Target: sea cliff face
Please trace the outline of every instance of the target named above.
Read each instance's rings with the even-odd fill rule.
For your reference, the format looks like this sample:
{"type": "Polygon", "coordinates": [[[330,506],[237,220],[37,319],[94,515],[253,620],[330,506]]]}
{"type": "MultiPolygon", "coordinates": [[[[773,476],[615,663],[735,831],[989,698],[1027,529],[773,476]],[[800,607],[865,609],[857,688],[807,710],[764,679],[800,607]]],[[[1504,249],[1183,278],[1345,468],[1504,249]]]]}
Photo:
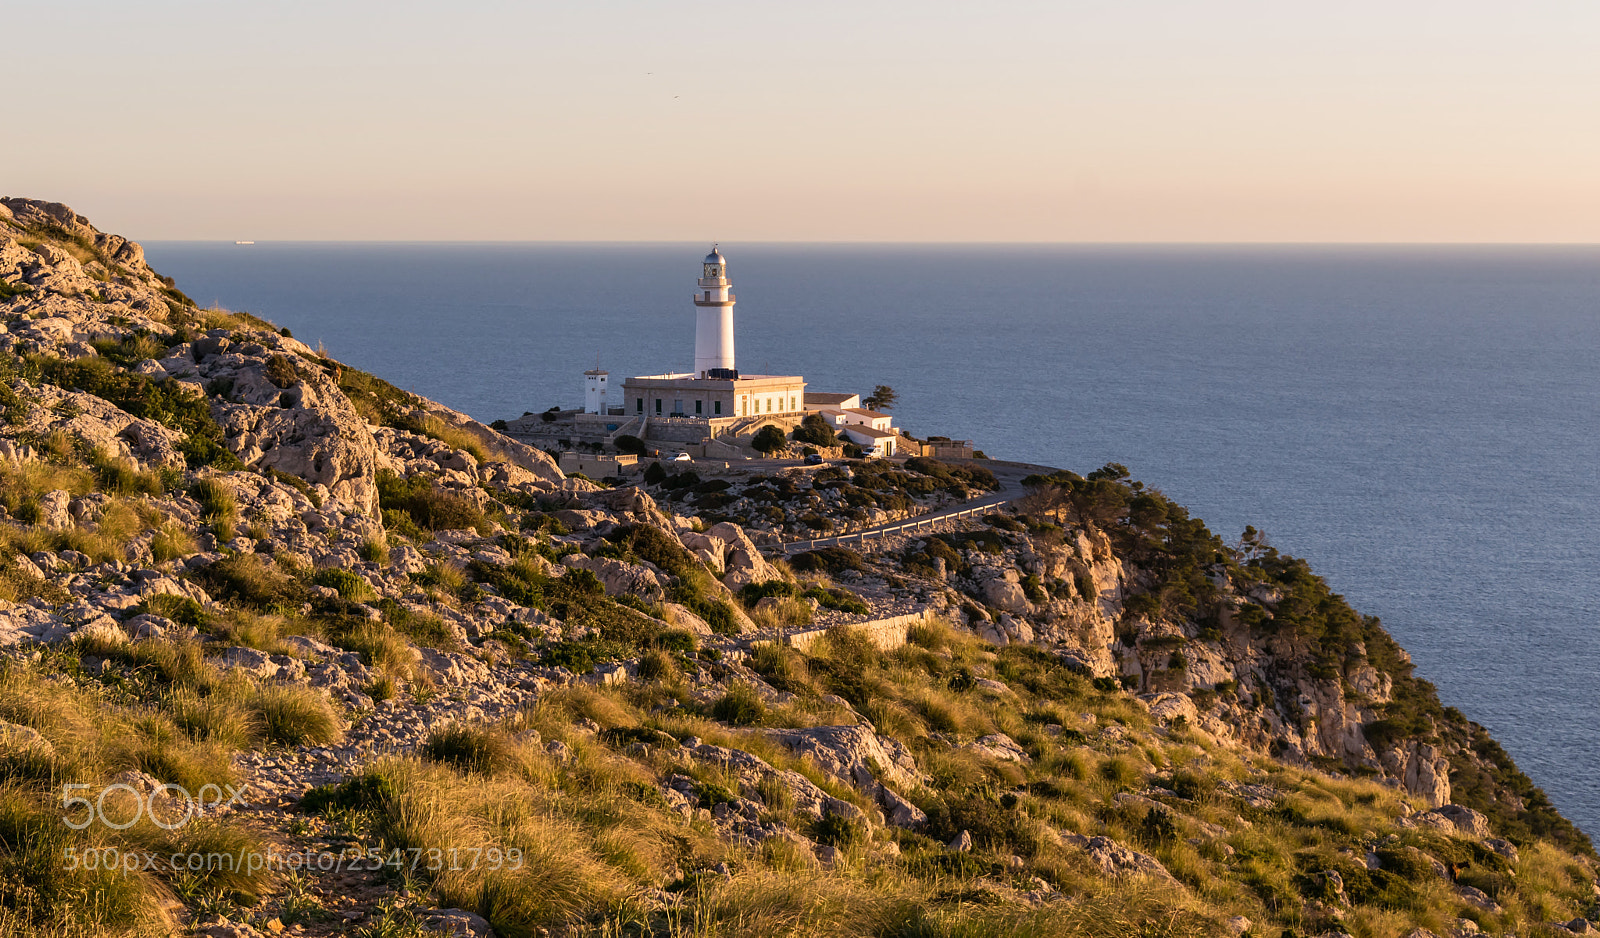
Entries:
{"type": "Polygon", "coordinates": [[[249,314],[202,309],[145,264],[142,249],[57,203],[4,198],[0,219],[0,935],[49,934],[557,934],[1445,935],[1581,933],[1600,913],[1594,849],[1480,728],[1443,704],[1387,633],[1253,531],[1230,544],[1121,470],[1035,473],[994,513],[836,547],[786,554],[784,541],[887,518],[916,517],[999,488],[984,463],[837,461],[760,473],[675,465],[608,487],[562,475],[550,457],[464,415],[361,372],[249,314]]]}

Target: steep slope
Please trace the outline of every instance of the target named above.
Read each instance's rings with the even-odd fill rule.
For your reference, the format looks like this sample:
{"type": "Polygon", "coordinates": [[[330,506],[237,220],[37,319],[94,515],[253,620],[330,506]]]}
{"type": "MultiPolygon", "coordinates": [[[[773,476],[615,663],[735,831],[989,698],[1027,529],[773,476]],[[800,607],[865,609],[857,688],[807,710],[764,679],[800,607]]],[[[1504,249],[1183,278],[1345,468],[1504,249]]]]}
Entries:
{"type": "Polygon", "coordinates": [[[1441,704],[1376,622],[1359,617],[1307,569],[1253,537],[1227,546],[1174,504],[1116,471],[1035,478],[1031,498],[984,521],[780,560],[763,554],[779,532],[915,514],[988,486],[982,466],[857,463],[710,479],[655,469],[647,485],[607,488],[561,475],[549,458],[447,408],[344,365],[250,315],[199,308],[145,265],[139,245],[99,232],[62,204],[5,198],[0,210],[0,935],[262,934],[943,935],[1285,935],[1572,934],[1600,915],[1594,851],[1480,730],[1441,704]]]}

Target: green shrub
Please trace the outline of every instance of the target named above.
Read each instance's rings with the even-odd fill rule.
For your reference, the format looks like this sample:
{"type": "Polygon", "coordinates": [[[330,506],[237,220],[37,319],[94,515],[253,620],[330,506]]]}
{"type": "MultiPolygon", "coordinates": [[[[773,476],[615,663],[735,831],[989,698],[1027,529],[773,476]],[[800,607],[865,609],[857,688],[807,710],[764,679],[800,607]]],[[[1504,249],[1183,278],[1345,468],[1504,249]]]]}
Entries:
{"type": "Polygon", "coordinates": [[[377,596],[368,582],[361,576],[352,571],[340,568],[325,568],[317,571],[312,580],[316,585],[336,590],[343,599],[352,602],[368,602],[377,596]]]}
{"type": "Polygon", "coordinates": [[[306,792],[298,805],[300,811],[310,814],[319,814],[335,810],[352,811],[381,810],[393,803],[399,793],[393,776],[379,768],[370,768],[339,783],[316,787],[306,792]]]}
{"type": "Polygon", "coordinates": [[[865,570],[865,562],[860,554],[847,548],[839,547],[824,547],[794,555],[789,561],[790,565],[795,571],[805,573],[826,573],[830,575],[837,575],[847,570],[865,570]]]}
{"type": "Polygon", "coordinates": [[[390,511],[402,512],[419,531],[451,530],[471,528],[486,536],[490,533],[489,521],[476,504],[461,496],[436,487],[432,476],[424,474],[404,479],[384,469],[377,474],[380,504],[387,518],[390,511]]]}
{"type": "Polygon", "coordinates": [[[648,449],[644,441],[635,436],[625,434],[618,436],[612,443],[620,453],[643,456],[647,453],[648,449]]]}
{"type": "Polygon", "coordinates": [[[222,469],[237,469],[243,464],[223,446],[224,432],[211,416],[209,401],[190,392],[187,386],[173,380],[156,381],[135,372],[117,369],[109,362],[96,356],[69,361],[41,356],[28,360],[39,372],[42,380],[66,389],[77,389],[104,399],[134,416],[155,421],[185,434],[187,438],[179,445],[191,468],[210,466],[222,469]]]}
{"type": "Polygon", "coordinates": [[[829,813],[812,826],[812,836],[818,843],[843,849],[865,842],[868,838],[869,832],[864,822],[860,819],[848,818],[841,814],[829,813]]]}
{"type": "Polygon", "coordinates": [[[768,456],[785,448],[787,441],[784,433],[779,427],[768,424],[755,433],[750,444],[756,451],[768,456]]]}
{"type": "Polygon", "coordinates": [[[300,379],[295,365],[287,355],[281,354],[274,354],[269,357],[265,370],[265,376],[276,388],[287,389],[300,379]]]}
{"type": "Polygon", "coordinates": [[[829,447],[836,446],[838,442],[835,432],[829,425],[826,419],[819,414],[813,413],[806,416],[799,427],[794,430],[792,436],[795,441],[819,447],[829,447]]]}
{"type": "Polygon", "coordinates": [[[237,506],[231,487],[213,476],[197,480],[191,487],[189,493],[200,505],[201,520],[209,524],[216,524],[229,521],[236,515],[237,506]]]}

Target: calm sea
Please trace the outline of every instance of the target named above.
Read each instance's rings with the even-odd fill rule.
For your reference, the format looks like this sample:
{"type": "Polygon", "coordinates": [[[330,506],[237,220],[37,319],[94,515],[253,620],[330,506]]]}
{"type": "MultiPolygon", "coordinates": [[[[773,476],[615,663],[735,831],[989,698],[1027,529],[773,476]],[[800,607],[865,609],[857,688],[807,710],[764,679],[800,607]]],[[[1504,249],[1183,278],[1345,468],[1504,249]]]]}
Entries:
{"type": "MultiPolygon", "coordinates": [[[[1252,523],[1282,549],[1304,556],[1363,612],[1379,615],[1449,702],[1487,726],[1569,817],[1596,836],[1600,829],[1600,457],[1600,248],[819,246],[727,245],[737,295],[738,363],[744,371],[803,373],[816,389],[866,392],[883,383],[899,392],[898,421],[916,433],[968,438],[992,455],[1085,470],[1118,460],[1230,538],[1252,523]]],[[[581,403],[581,371],[598,365],[619,376],[688,368],[692,360],[692,285],[707,245],[405,245],[160,243],[147,245],[151,262],[199,301],[259,313],[346,361],[485,420],[581,403]]]]}

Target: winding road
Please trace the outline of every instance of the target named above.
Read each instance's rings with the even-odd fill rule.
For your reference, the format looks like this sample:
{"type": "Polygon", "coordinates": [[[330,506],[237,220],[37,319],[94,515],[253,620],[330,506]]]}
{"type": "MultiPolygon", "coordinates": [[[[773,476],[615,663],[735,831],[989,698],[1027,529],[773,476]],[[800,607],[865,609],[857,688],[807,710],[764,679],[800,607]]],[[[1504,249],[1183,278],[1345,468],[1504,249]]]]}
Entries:
{"type": "Polygon", "coordinates": [[[963,463],[981,466],[993,472],[1000,486],[997,491],[917,517],[883,524],[857,532],[825,538],[788,542],[783,545],[784,554],[792,554],[825,547],[864,542],[881,536],[929,527],[943,521],[983,515],[1026,494],[1021,480],[1032,474],[1048,474],[1058,470],[1044,466],[995,460],[946,460],[953,463],[963,463]]]}

